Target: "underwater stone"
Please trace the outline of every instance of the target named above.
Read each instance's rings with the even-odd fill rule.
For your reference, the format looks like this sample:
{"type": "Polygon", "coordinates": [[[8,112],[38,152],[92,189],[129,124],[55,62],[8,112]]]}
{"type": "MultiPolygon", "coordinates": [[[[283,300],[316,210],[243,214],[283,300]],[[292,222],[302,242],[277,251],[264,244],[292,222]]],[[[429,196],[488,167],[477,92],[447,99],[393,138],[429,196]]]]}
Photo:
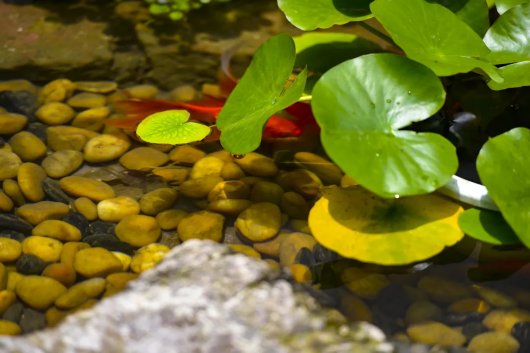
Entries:
{"type": "Polygon", "coordinates": [[[44,313],[30,308],[24,308],[19,323],[23,333],[28,333],[39,330],[46,328],[46,321],[44,313]]]}
{"type": "Polygon", "coordinates": [[[20,232],[24,234],[30,234],[33,226],[20,217],[12,214],[0,214],[0,226],[2,229],[16,231],[20,232]]]}
{"type": "Polygon", "coordinates": [[[11,230],[0,230],[0,237],[3,237],[15,240],[19,242],[21,242],[25,239],[25,235],[22,233],[17,231],[11,230]]]}
{"type": "Polygon", "coordinates": [[[517,339],[520,345],[520,352],[526,352],[530,351],[530,320],[525,322],[520,322],[514,325],[511,332],[512,336],[517,339]]]}
{"type": "Polygon", "coordinates": [[[70,224],[75,227],[80,231],[81,235],[83,238],[87,236],[89,232],[90,223],[88,221],[85,217],[85,216],[80,213],[76,212],[70,212],[62,218],[62,222],[63,221],[70,224]]]}
{"type": "Polygon", "coordinates": [[[25,91],[4,91],[0,93],[0,106],[4,107],[8,112],[14,113],[21,114],[25,116],[31,121],[35,121],[35,113],[37,109],[37,98],[35,94],[31,92],[25,91]]]}
{"type": "Polygon", "coordinates": [[[20,273],[26,275],[37,275],[41,274],[44,269],[47,265],[47,262],[36,256],[31,254],[24,254],[16,261],[16,270],[20,273]]]}
{"type": "Polygon", "coordinates": [[[95,221],[90,223],[89,229],[89,233],[92,234],[107,234],[114,235],[115,231],[116,224],[109,222],[99,221],[95,221]]]}
{"type": "MultiPolygon", "coordinates": [[[[476,353],[516,353],[519,348],[519,342],[510,335],[504,332],[485,332],[487,333],[482,333],[474,337],[469,343],[467,348],[469,352],[476,353]]],[[[522,353],[526,351],[524,351],[518,351],[522,353]]]]}
{"type": "Polygon", "coordinates": [[[72,198],[62,191],[57,181],[50,178],[46,178],[42,183],[42,187],[44,192],[49,199],[56,202],[60,202],[65,204],[69,204],[72,200],[72,198]]]}
{"type": "Polygon", "coordinates": [[[22,315],[24,309],[24,305],[23,304],[19,302],[15,302],[7,308],[5,312],[2,314],[1,319],[4,320],[10,321],[18,324],[22,315]]]}

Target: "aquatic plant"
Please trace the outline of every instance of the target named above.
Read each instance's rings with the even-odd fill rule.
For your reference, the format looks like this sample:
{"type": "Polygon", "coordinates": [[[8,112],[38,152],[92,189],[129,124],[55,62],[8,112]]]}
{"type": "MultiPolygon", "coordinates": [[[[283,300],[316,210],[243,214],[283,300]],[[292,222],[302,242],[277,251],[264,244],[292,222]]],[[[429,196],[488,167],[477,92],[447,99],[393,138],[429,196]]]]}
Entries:
{"type": "Polygon", "coordinates": [[[348,175],[369,192],[339,188],[325,190],[310,213],[309,223],[315,237],[324,245],[346,256],[365,261],[389,264],[403,264],[428,258],[460,240],[464,231],[472,237],[495,244],[530,244],[530,170],[525,163],[525,151],[530,151],[530,130],[522,126],[530,127],[528,99],[530,80],[530,1],[496,1],[492,14],[499,16],[490,27],[488,5],[485,0],[411,0],[406,2],[395,0],[356,1],[316,0],[310,3],[302,0],[279,0],[278,5],[292,24],[307,31],[355,21],[387,42],[388,52],[350,33],[312,32],[293,39],[285,35],[274,36],[257,51],[251,64],[219,113],[216,123],[223,147],[235,154],[247,153],[258,148],[269,116],[299,101],[309,101],[315,118],[321,130],[321,142],[328,156],[348,175]],[[446,184],[459,168],[458,152],[478,152],[477,171],[501,213],[472,209],[465,210],[431,193],[446,184]],[[474,114],[472,119],[457,119],[461,113],[474,114]],[[510,123],[502,117],[513,112],[510,123]],[[478,125],[478,132],[471,129],[478,125]]]}
{"type": "Polygon", "coordinates": [[[184,18],[185,14],[192,10],[197,9],[207,4],[213,3],[226,2],[231,0],[145,0],[145,2],[149,4],[149,10],[151,14],[155,15],[159,15],[166,16],[174,21],[178,21],[184,18]]]}

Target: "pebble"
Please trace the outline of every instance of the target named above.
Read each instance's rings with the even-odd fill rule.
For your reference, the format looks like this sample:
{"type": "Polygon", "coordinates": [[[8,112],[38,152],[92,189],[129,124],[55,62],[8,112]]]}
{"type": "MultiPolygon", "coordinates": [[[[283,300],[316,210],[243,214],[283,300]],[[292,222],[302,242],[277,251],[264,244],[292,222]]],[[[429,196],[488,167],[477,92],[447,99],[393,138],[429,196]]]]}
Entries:
{"type": "Polygon", "coordinates": [[[0,168],[0,180],[10,179],[16,177],[20,166],[22,162],[18,155],[12,152],[4,150],[0,150],[0,164],[3,168],[0,168]]]}
{"type": "Polygon", "coordinates": [[[18,231],[12,230],[0,230],[0,237],[15,240],[19,242],[21,242],[25,239],[25,235],[22,233],[18,231]]]}
{"type": "Polygon", "coordinates": [[[18,259],[22,253],[22,248],[21,243],[17,241],[9,238],[0,237],[0,262],[7,263],[5,262],[10,262],[14,261],[18,259]]]}
{"type": "Polygon", "coordinates": [[[190,170],[189,168],[184,168],[179,166],[175,167],[169,166],[171,167],[159,167],[152,170],[153,175],[159,176],[169,183],[172,184],[180,184],[185,181],[188,177],[190,170]]]}
{"type": "Polygon", "coordinates": [[[131,215],[123,218],[116,227],[115,232],[118,239],[135,247],[141,247],[157,241],[160,236],[161,230],[155,218],[147,215],[131,215]]]}
{"type": "Polygon", "coordinates": [[[469,341],[474,337],[477,335],[487,331],[487,328],[479,322],[471,322],[464,324],[462,327],[462,332],[468,341],[469,341]]]}
{"type": "Polygon", "coordinates": [[[94,247],[101,247],[106,249],[112,252],[120,252],[126,254],[133,255],[135,250],[133,246],[125,242],[121,241],[112,235],[108,234],[95,234],[87,237],[83,239],[83,241],[94,247]]]}
{"type": "Polygon", "coordinates": [[[90,247],[89,244],[82,242],[68,242],[64,244],[63,249],[61,253],[60,262],[72,268],[73,268],[74,263],[77,252],[83,249],[86,249],[90,247]]]}
{"type": "Polygon", "coordinates": [[[18,335],[22,333],[22,330],[20,326],[16,323],[11,321],[5,320],[0,320],[0,335],[14,336],[18,335]]]}
{"type": "Polygon", "coordinates": [[[191,166],[201,159],[206,156],[205,152],[195,147],[187,145],[181,145],[177,146],[170,151],[168,156],[170,160],[178,164],[189,165],[191,166]]]}
{"type": "Polygon", "coordinates": [[[81,152],[74,150],[60,150],[49,155],[43,160],[41,164],[49,177],[56,178],[61,178],[71,174],[79,168],[83,163],[83,155],[81,152]]]}
{"type": "Polygon", "coordinates": [[[81,238],[81,231],[76,227],[66,222],[59,220],[46,220],[39,224],[33,229],[32,234],[36,236],[41,236],[53,238],[59,240],[66,242],[73,241],[79,241],[81,238]]]}
{"type": "Polygon", "coordinates": [[[490,309],[490,305],[486,301],[475,298],[465,298],[467,299],[462,299],[458,301],[451,304],[448,308],[449,311],[455,313],[470,313],[474,312],[481,313],[487,313],[490,309]]]}
{"type": "Polygon", "coordinates": [[[467,351],[474,353],[516,353],[519,348],[519,342],[510,335],[504,332],[487,332],[476,335],[470,342],[467,347],[467,351]]]}
{"type": "Polygon", "coordinates": [[[341,272],[341,279],[344,283],[344,284],[351,292],[364,299],[374,299],[382,289],[391,284],[385,275],[378,273],[371,273],[355,267],[350,267],[341,272]]]}
{"type": "Polygon", "coordinates": [[[12,321],[10,322],[18,323],[22,314],[24,309],[24,305],[17,301],[10,306],[9,306],[2,316],[2,320],[12,321]]]}
{"type": "Polygon", "coordinates": [[[163,211],[171,208],[176,201],[178,196],[177,190],[173,188],[160,188],[149,192],[145,194],[140,198],[139,203],[142,213],[149,215],[154,216],[163,211]]]}
{"type": "Polygon", "coordinates": [[[60,187],[58,182],[54,179],[49,178],[45,178],[42,183],[42,187],[44,192],[48,199],[52,201],[61,202],[67,204],[71,204],[74,200],[64,192],[60,187]]]}
{"type": "Polygon", "coordinates": [[[465,336],[457,330],[438,322],[430,321],[426,322],[418,323],[407,328],[407,333],[410,338],[415,341],[430,345],[451,346],[462,346],[466,340],[465,336]]]}
{"type": "Polygon", "coordinates": [[[3,212],[11,212],[14,206],[14,204],[12,200],[1,190],[0,191],[0,211],[3,212]]]}
{"type": "Polygon", "coordinates": [[[46,155],[47,148],[45,144],[36,136],[30,132],[26,131],[21,131],[12,136],[9,141],[12,151],[18,155],[22,161],[34,161],[46,155]]]}
{"type": "Polygon", "coordinates": [[[109,222],[99,221],[99,220],[90,223],[90,234],[114,234],[115,232],[116,224],[109,222]]]}
{"type": "Polygon", "coordinates": [[[97,219],[98,219],[98,215],[97,206],[93,201],[86,197],[81,197],[74,200],[73,205],[74,209],[78,211],[81,214],[89,221],[93,221],[97,219]]]}
{"type": "Polygon", "coordinates": [[[66,124],[72,120],[76,112],[69,106],[63,103],[59,102],[50,102],[41,106],[36,112],[36,116],[38,120],[46,124],[51,126],[58,125],[62,125],[66,124]]]}
{"type": "Polygon", "coordinates": [[[246,154],[243,158],[235,159],[235,163],[237,163],[243,170],[245,172],[251,175],[261,177],[271,177],[275,176],[278,172],[278,168],[272,159],[258,153],[253,152],[246,154]]]}
{"type": "Polygon", "coordinates": [[[250,187],[246,184],[238,180],[232,180],[228,181],[223,181],[217,184],[208,194],[207,198],[209,202],[220,200],[235,199],[246,199],[249,195],[250,191],[250,187]]]}
{"type": "Polygon", "coordinates": [[[479,295],[482,298],[493,307],[504,308],[512,308],[517,306],[517,302],[511,298],[507,295],[497,290],[483,286],[473,285],[473,288],[479,295]]]}
{"type": "Polygon", "coordinates": [[[412,303],[408,308],[405,314],[405,322],[409,324],[414,324],[426,321],[437,321],[441,320],[442,316],[442,310],[437,306],[431,302],[426,300],[420,300],[412,303]]]}
{"type": "Polygon", "coordinates": [[[0,315],[4,315],[3,314],[7,309],[10,306],[16,301],[16,297],[15,293],[11,290],[1,290],[0,293],[0,315]]]}
{"type": "Polygon", "coordinates": [[[19,281],[16,286],[15,291],[18,297],[29,306],[35,309],[44,310],[50,307],[59,296],[66,292],[66,287],[62,284],[52,278],[32,275],[26,276],[19,281]]]}
{"type": "Polygon", "coordinates": [[[25,308],[21,316],[19,324],[24,334],[30,333],[39,330],[46,328],[46,319],[44,313],[30,308],[25,308]]]}
{"type": "Polygon", "coordinates": [[[280,253],[280,249],[281,243],[292,233],[286,232],[280,232],[277,236],[270,240],[264,242],[254,243],[253,246],[257,251],[265,255],[272,257],[279,257],[280,253]]]}
{"type": "Polygon", "coordinates": [[[75,108],[93,108],[100,107],[105,105],[107,100],[105,96],[97,93],[86,92],[82,92],[75,95],[68,99],[67,104],[75,108]]]}
{"type": "Polygon", "coordinates": [[[16,214],[31,224],[36,225],[40,223],[45,220],[52,219],[59,219],[66,215],[69,211],[68,205],[59,202],[49,201],[41,201],[34,203],[30,204],[26,204],[20,207],[16,210],[16,214]]]}
{"type": "Polygon", "coordinates": [[[185,241],[191,239],[205,239],[220,242],[223,237],[223,229],[225,218],[219,214],[207,211],[200,211],[191,213],[180,221],[178,225],[177,233],[181,241],[185,241]]]}
{"type": "Polygon", "coordinates": [[[111,274],[106,277],[106,287],[104,297],[108,296],[113,295],[122,290],[126,287],[129,282],[137,278],[139,274],[127,272],[120,272],[111,274]]]}
{"type": "Polygon", "coordinates": [[[4,112],[0,112],[0,135],[9,135],[14,134],[20,132],[24,128],[28,121],[27,117],[23,115],[15,113],[4,112]]]}
{"type": "Polygon", "coordinates": [[[150,269],[154,267],[163,260],[165,256],[171,249],[165,245],[153,243],[143,247],[139,249],[135,256],[132,258],[130,266],[131,270],[135,273],[140,273],[150,269]]]}
{"type": "Polygon", "coordinates": [[[124,91],[129,97],[139,99],[150,99],[155,98],[158,93],[159,93],[159,89],[156,86],[148,84],[142,84],[140,85],[135,85],[124,89],[124,91]]]}
{"type": "Polygon", "coordinates": [[[47,265],[47,262],[40,258],[34,255],[28,254],[22,254],[16,262],[15,267],[16,265],[16,271],[21,274],[26,275],[40,275],[43,271],[47,265]]]}
{"type": "Polygon", "coordinates": [[[0,265],[0,290],[6,289],[7,287],[7,282],[8,274],[6,266],[4,266],[1,262],[0,265]]]}
{"type": "Polygon", "coordinates": [[[65,100],[70,97],[73,93],[75,89],[75,84],[71,81],[67,79],[58,79],[50,82],[43,86],[39,93],[39,102],[50,102],[55,101],[60,102],[65,100]]]}
{"type": "Polygon", "coordinates": [[[183,195],[190,198],[197,199],[205,198],[214,187],[218,184],[224,180],[221,177],[212,175],[200,178],[192,179],[187,180],[180,185],[178,191],[183,195]]]}
{"type": "Polygon", "coordinates": [[[282,266],[287,267],[291,265],[296,262],[296,257],[302,248],[306,248],[312,250],[316,243],[315,239],[310,235],[302,233],[294,232],[293,233],[289,233],[281,243],[279,251],[279,261],[282,266]]]}
{"type": "Polygon", "coordinates": [[[81,282],[74,285],[61,295],[55,300],[55,306],[60,309],[73,309],[83,304],[89,300],[97,297],[102,294],[105,289],[106,285],[106,280],[103,278],[92,278],[81,282]]]}
{"type": "Polygon", "coordinates": [[[49,148],[56,151],[65,149],[70,150],[76,150],[81,151],[89,139],[93,138],[99,135],[98,133],[88,130],[70,126],[54,126],[46,128],[47,142],[49,148]]]}
{"type": "Polygon", "coordinates": [[[22,79],[16,79],[14,80],[9,80],[0,82],[0,91],[27,91],[32,93],[36,93],[37,92],[37,88],[30,81],[22,79]]]}
{"type": "Polygon", "coordinates": [[[220,213],[224,215],[229,215],[236,216],[251,206],[252,202],[248,200],[244,199],[226,199],[222,200],[218,200],[208,203],[208,210],[220,213]]]}
{"type": "Polygon", "coordinates": [[[286,213],[290,217],[294,219],[307,219],[311,207],[307,201],[305,200],[303,196],[293,191],[283,193],[281,197],[280,203],[282,211],[286,213]]]}
{"type": "MultiPolygon", "coordinates": [[[[316,244],[314,248],[313,249],[314,254],[317,264],[322,264],[329,263],[335,261],[337,261],[339,258],[338,254],[335,252],[326,248],[319,244],[316,244]]],[[[294,229],[300,232],[304,232],[303,229],[297,229],[293,226],[294,229]]],[[[290,222],[293,223],[293,220],[290,222]]]]}
{"type": "Polygon", "coordinates": [[[267,202],[275,204],[280,206],[282,198],[284,191],[282,187],[275,183],[267,181],[257,181],[252,187],[250,195],[250,200],[255,203],[262,202],[267,202]]]}
{"type": "Polygon", "coordinates": [[[2,185],[3,189],[3,190],[7,196],[9,196],[16,206],[21,206],[25,204],[25,202],[26,202],[18,184],[15,180],[9,179],[5,180],[4,180],[2,185]]]}
{"type": "Polygon", "coordinates": [[[371,310],[365,302],[359,298],[348,292],[342,292],[340,296],[340,309],[343,314],[351,321],[355,322],[362,321],[373,322],[373,316],[371,310]]]}
{"type": "Polygon", "coordinates": [[[338,185],[342,178],[342,172],[335,164],[328,160],[320,156],[313,153],[307,152],[297,152],[294,156],[294,160],[300,165],[304,168],[309,170],[317,175],[322,182],[326,185],[338,185]]]}
{"type": "Polygon", "coordinates": [[[530,312],[523,309],[513,309],[505,310],[497,309],[499,310],[494,310],[487,314],[482,323],[487,327],[492,330],[505,332],[510,333],[515,324],[522,322],[530,321],[530,312]]]}
{"type": "Polygon", "coordinates": [[[278,206],[271,203],[264,202],[254,204],[239,214],[235,222],[236,227],[248,240],[255,242],[265,241],[271,239],[279,232],[282,222],[282,218],[280,210],[278,206]]]}
{"type": "Polygon", "coordinates": [[[75,84],[76,91],[77,90],[85,92],[106,94],[115,91],[118,87],[117,83],[112,81],[77,81],[73,84],[75,84]]]}
{"type": "Polygon", "coordinates": [[[130,170],[148,170],[157,167],[161,166],[169,161],[167,154],[150,147],[138,147],[131,150],[120,157],[119,161],[121,165],[130,170]]]}
{"type": "Polygon", "coordinates": [[[43,186],[43,181],[46,179],[47,175],[45,171],[42,167],[37,164],[28,162],[22,164],[19,168],[17,175],[18,184],[25,198],[30,201],[35,202],[42,201],[45,197],[43,186]]]}
{"type": "Polygon", "coordinates": [[[512,336],[520,343],[520,352],[526,352],[530,351],[530,322],[526,321],[528,322],[521,322],[514,325],[511,332],[512,336]]]}
{"type": "Polygon", "coordinates": [[[156,215],[156,219],[159,225],[162,230],[172,230],[177,228],[180,221],[188,215],[188,212],[180,209],[171,209],[162,211],[156,215]]]}
{"type": "Polygon", "coordinates": [[[116,251],[111,251],[113,255],[114,255],[119,259],[122,264],[122,271],[128,271],[130,268],[130,264],[131,266],[132,259],[131,255],[126,254],[122,252],[116,251]]]}
{"type": "Polygon", "coordinates": [[[80,249],[75,255],[74,262],[74,270],[81,275],[88,278],[97,277],[102,277],[115,272],[120,272],[123,266],[120,260],[109,251],[103,248],[97,247],[93,248],[80,249]]]}
{"type": "Polygon", "coordinates": [[[220,176],[223,167],[225,163],[224,161],[216,157],[211,156],[207,156],[202,158],[195,163],[192,168],[190,172],[190,178],[195,179],[204,177],[209,176],[220,176]]]}
{"type": "Polygon", "coordinates": [[[318,196],[323,186],[321,181],[316,174],[308,170],[304,169],[300,169],[292,171],[286,172],[281,173],[277,179],[278,184],[280,184],[284,189],[288,190],[292,190],[302,195],[307,198],[313,198],[318,196]]]}
{"type": "Polygon", "coordinates": [[[247,256],[252,257],[259,259],[261,258],[261,254],[251,247],[247,245],[241,244],[228,244],[229,247],[232,251],[243,254],[247,256]]]}
{"type": "Polygon", "coordinates": [[[440,303],[452,303],[461,299],[464,299],[472,296],[472,291],[467,287],[459,283],[436,276],[428,275],[421,278],[418,283],[418,288],[422,290],[433,300],[440,303]]]}
{"type": "Polygon", "coordinates": [[[37,109],[37,100],[35,95],[33,92],[25,91],[5,91],[0,93],[0,106],[10,112],[15,113],[21,114],[27,117],[30,121],[35,120],[34,114],[37,109]]]}
{"type": "Polygon", "coordinates": [[[306,284],[310,284],[313,281],[311,269],[305,265],[296,263],[289,266],[289,270],[290,270],[294,280],[298,283],[306,284]]]}
{"type": "Polygon", "coordinates": [[[88,221],[81,213],[75,212],[69,212],[69,213],[65,215],[61,220],[77,228],[81,233],[81,237],[84,237],[88,235],[90,225],[88,221]]]}
{"type": "Polygon", "coordinates": [[[85,110],[79,113],[74,119],[71,124],[73,126],[93,131],[100,131],[104,126],[104,120],[110,115],[111,111],[109,107],[103,106],[105,107],[98,107],[85,110]]]}
{"type": "Polygon", "coordinates": [[[75,283],[76,279],[76,273],[73,268],[73,267],[61,262],[57,263],[48,264],[41,273],[42,276],[47,277],[53,278],[61,283],[66,287],[70,287],[75,283]]]}
{"type": "Polygon", "coordinates": [[[60,258],[63,245],[60,241],[52,238],[40,236],[28,236],[22,243],[22,250],[24,254],[28,254],[36,256],[46,262],[57,262],[60,258]]]}
{"type": "Polygon", "coordinates": [[[100,163],[112,161],[121,157],[125,154],[131,145],[128,137],[123,134],[115,133],[113,134],[103,134],[92,137],[86,143],[83,148],[83,155],[85,160],[90,163],[100,163]]]}
{"type": "Polygon", "coordinates": [[[231,162],[225,162],[221,170],[221,174],[220,175],[223,179],[228,180],[238,180],[246,176],[245,175],[245,174],[241,167],[234,162],[230,161],[231,162]]]}
{"type": "Polygon", "coordinates": [[[114,198],[110,198],[99,202],[97,205],[97,215],[102,221],[113,222],[120,222],[124,217],[132,215],[136,215],[140,213],[140,204],[134,199],[130,197],[126,196],[119,196],[114,198]]]}
{"type": "Polygon", "coordinates": [[[111,186],[110,186],[104,182],[94,179],[78,176],[68,176],[63,178],[59,181],[59,185],[64,192],[77,197],[86,197],[94,201],[100,201],[115,197],[115,193],[111,186]]]}
{"type": "Polygon", "coordinates": [[[6,229],[12,231],[16,231],[25,234],[29,234],[32,228],[31,224],[30,224],[20,217],[16,215],[4,213],[0,213],[0,229],[6,229]]]}
{"type": "Polygon", "coordinates": [[[68,310],[59,310],[54,306],[45,311],[45,316],[48,327],[53,327],[55,326],[62,321],[65,317],[69,315],[72,311],[68,310]]]}

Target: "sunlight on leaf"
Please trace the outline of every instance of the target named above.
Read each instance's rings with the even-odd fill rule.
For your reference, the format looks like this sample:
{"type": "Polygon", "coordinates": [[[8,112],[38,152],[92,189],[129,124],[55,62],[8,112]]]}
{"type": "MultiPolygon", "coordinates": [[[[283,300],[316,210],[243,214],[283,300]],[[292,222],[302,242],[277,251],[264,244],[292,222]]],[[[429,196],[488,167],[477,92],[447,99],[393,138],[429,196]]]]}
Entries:
{"type": "Polygon", "coordinates": [[[503,14],[511,8],[529,1],[527,0],[495,0],[495,5],[499,14],[503,14]]]}
{"type": "Polygon", "coordinates": [[[321,141],[328,155],[343,171],[366,188],[383,197],[392,197],[396,195],[411,195],[430,192],[444,185],[457,170],[457,162],[456,151],[452,144],[441,136],[433,133],[417,133],[410,131],[398,130],[415,122],[427,119],[439,110],[445,100],[445,93],[440,81],[431,70],[420,64],[409,59],[391,54],[369,54],[343,63],[327,71],[317,83],[313,91],[312,107],[315,117],[321,128],[321,141]]]}
{"type": "Polygon", "coordinates": [[[295,58],[295,47],[292,38],[285,34],[281,34],[271,38],[257,50],[249,67],[227,100],[217,119],[217,126],[221,132],[221,145],[234,154],[244,154],[255,150],[261,142],[263,128],[268,119],[275,113],[295,103],[303,93],[307,76],[307,70],[302,71],[292,82],[288,82],[293,69],[295,58]]]}
{"type": "Polygon", "coordinates": [[[138,126],[136,132],[141,139],[146,142],[161,144],[182,144],[199,141],[208,136],[211,130],[209,126],[193,122],[188,122],[190,114],[184,110],[168,110],[153,114],[144,119],[138,126]]]}
{"type": "Polygon", "coordinates": [[[500,83],[494,81],[490,81],[486,84],[493,90],[502,90],[512,88],[522,87],[526,86],[530,86],[530,61],[526,61],[500,67],[500,70],[504,78],[504,81],[500,83]]]}
{"type": "Polygon", "coordinates": [[[458,225],[458,217],[463,208],[443,197],[433,194],[387,200],[380,198],[359,187],[347,188],[330,187],[325,189],[322,198],[316,202],[309,215],[309,227],[319,243],[345,257],[361,261],[387,265],[402,265],[427,259],[439,253],[447,246],[452,246],[464,236],[458,225]]]}
{"type": "Polygon", "coordinates": [[[499,245],[520,244],[521,242],[499,212],[471,208],[463,212],[460,216],[458,221],[459,225],[466,234],[476,239],[490,244],[499,245]]]}
{"type": "Polygon", "coordinates": [[[434,2],[444,6],[456,14],[458,18],[464,22],[474,30],[481,37],[485,34],[489,26],[488,9],[488,4],[486,0],[426,0],[429,2],[434,2]]]}
{"type": "Polygon", "coordinates": [[[477,159],[477,168],[482,182],[488,189],[490,197],[495,201],[504,218],[525,245],[530,248],[530,170],[528,162],[528,151],[530,151],[530,129],[519,127],[488,140],[482,148],[477,159]]]}

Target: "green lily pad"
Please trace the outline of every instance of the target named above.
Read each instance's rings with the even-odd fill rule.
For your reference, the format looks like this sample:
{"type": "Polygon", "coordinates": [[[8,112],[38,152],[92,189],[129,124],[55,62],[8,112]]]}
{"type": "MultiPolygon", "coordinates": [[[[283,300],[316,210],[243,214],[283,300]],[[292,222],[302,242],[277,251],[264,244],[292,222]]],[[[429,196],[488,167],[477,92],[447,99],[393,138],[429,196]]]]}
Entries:
{"type": "Polygon", "coordinates": [[[500,16],[490,28],[484,37],[484,41],[491,51],[487,58],[495,64],[504,64],[530,60],[530,2],[516,6],[510,9],[500,16]]]}
{"type": "Polygon", "coordinates": [[[144,119],[138,126],[136,130],[137,135],[144,141],[152,143],[163,144],[184,144],[192,142],[200,141],[210,134],[211,128],[202,124],[188,121],[190,114],[185,110],[168,110],[153,114],[144,119]]]}
{"type": "Polygon", "coordinates": [[[530,86],[530,61],[525,61],[517,63],[503,66],[500,70],[504,78],[503,82],[499,83],[492,81],[488,81],[488,86],[493,90],[502,90],[506,89],[526,86],[530,86]]]}
{"type": "Polygon", "coordinates": [[[506,222],[499,212],[471,208],[471,209],[466,210],[460,215],[458,223],[464,233],[471,237],[486,243],[497,245],[507,245],[520,244],[521,242],[517,236],[506,222]]]}
{"type": "Polygon", "coordinates": [[[460,19],[473,29],[481,37],[485,34],[489,26],[488,7],[487,1],[483,0],[428,0],[426,1],[437,3],[444,6],[452,11],[460,19]]]}
{"type": "Polygon", "coordinates": [[[495,0],[495,5],[498,13],[502,15],[503,14],[511,8],[529,1],[527,0],[495,0]]]}
{"type": "Polygon", "coordinates": [[[325,189],[322,196],[311,209],[308,221],[311,230],[317,241],[325,247],[335,251],[345,257],[367,262],[389,265],[402,265],[427,259],[439,253],[447,246],[452,246],[464,236],[458,225],[458,217],[463,208],[443,197],[433,194],[395,199],[382,199],[359,187],[353,188],[330,187],[325,189]]]}
{"type": "Polygon", "coordinates": [[[340,64],[326,72],[317,83],[313,91],[312,107],[315,117],[321,128],[321,139],[327,153],[345,172],[364,187],[383,197],[392,197],[396,195],[412,195],[430,192],[444,185],[456,171],[458,162],[455,149],[451,143],[439,135],[432,133],[418,133],[400,130],[414,122],[424,120],[433,115],[443,105],[445,93],[439,79],[425,66],[406,58],[391,54],[369,54],[340,64]]]}
{"type": "Polygon", "coordinates": [[[313,0],[309,3],[305,0],[278,0],[278,6],[284,13],[289,21],[298,28],[305,30],[313,30],[317,28],[328,28],[334,25],[339,25],[354,21],[360,21],[372,17],[369,6],[373,0],[313,0]]]}
{"type": "Polygon", "coordinates": [[[528,165],[528,151],[530,151],[530,129],[524,128],[516,128],[493,138],[486,142],[481,150],[477,159],[477,167],[481,181],[486,186],[491,197],[497,205],[503,216],[525,246],[530,247],[530,169],[528,165]]]}
{"type": "Polygon", "coordinates": [[[484,72],[493,80],[502,81],[502,77],[498,73],[496,67],[483,58],[488,55],[489,51],[479,35],[447,8],[438,4],[429,3],[423,0],[375,0],[371,5],[372,12],[390,34],[392,38],[405,52],[410,58],[419,62],[430,68],[439,76],[447,76],[479,69],[484,72]]]}
{"type": "Polygon", "coordinates": [[[244,154],[255,150],[261,142],[263,128],[268,119],[275,113],[286,108],[298,100],[303,92],[308,72],[304,69],[292,82],[288,81],[293,70],[295,59],[295,46],[291,37],[282,34],[271,38],[257,50],[249,67],[227,100],[217,119],[217,126],[221,132],[220,141],[224,148],[235,154],[244,154]]]}

